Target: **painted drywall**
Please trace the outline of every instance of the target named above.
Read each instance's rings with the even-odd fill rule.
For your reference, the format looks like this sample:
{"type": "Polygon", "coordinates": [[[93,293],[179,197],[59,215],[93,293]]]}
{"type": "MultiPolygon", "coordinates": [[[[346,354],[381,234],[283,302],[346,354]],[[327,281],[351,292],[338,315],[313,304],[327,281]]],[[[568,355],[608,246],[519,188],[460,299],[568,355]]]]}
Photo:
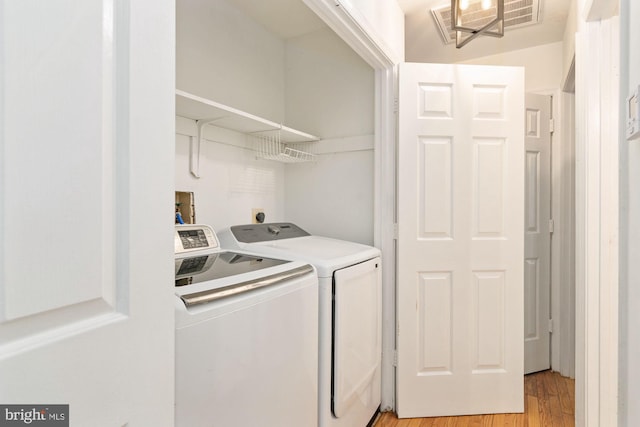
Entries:
{"type": "Polygon", "coordinates": [[[575,53],[575,35],[577,28],[577,4],[573,1],[570,7],[568,16],[566,22],[565,30],[563,38],[562,69],[562,76],[565,77],[569,75],[571,67],[574,61],[575,53]]]}
{"type": "Polygon", "coordinates": [[[483,57],[465,61],[460,63],[484,65],[519,66],[525,67],[525,88],[527,92],[540,92],[550,90],[555,90],[561,87],[563,45],[562,41],[524,49],[506,52],[502,54],[483,57]]]}
{"type": "Polygon", "coordinates": [[[196,208],[196,222],[210,225],[216,230],[242,223],[250,223],[252,219],[252,208],[263,208],[269,221],[284,221],[284,164],[275,162],[257,159],[256,154],[247,143],[247,136],[239,133],[209,126],[206,130],[206,141],[201,145],[200,168],[200,179],[196,178],[189,173],[190,134],[195,134],[195,122],[179,118],[176,124],[176,148],[175,187],[176,191],[187,191],[194,192],[196,208]]]}
{"type": "Polygon", "coordinates": [[[375,39],[378,44],[386,47],[395,61],[400,62],[404,62],[405,44],[404,21],[404,14],[398,3],[394,0],[340,0],[340,2],[359,22],[362,27],[375,39]]]}
{"type": "MultiPolygon", "coordinates": [[[[620,267],[619,310],[620,341],[619,356],[619,426],[640,426],[640,366],[637,362],[640,358],[640,337],[637,328],[640,323],[640,265],[640,196],[636,186],[640,179],[640,140],[627,142],[622,131],[623,136],[620,146],[620,267]]],[[[625,129],[626,109],[624,103],[629,93],[640,84],[640,28],[635,24],[640,21],[640,4],[635,0],[620,0],[621,36],[621,100],[623,104],[621,111],[621,128],[625,129]]]]}
{"type": "Polygon", "coordinates": [[[285,214],[289,220],[298,224],[311,233],[369,244],[373,244],[373,210],[374,176],[373,163],[374,71],[340,39],[331,31],[326,29],[286,41],[286,112],[287,122],[296,127],[306,130],[324,138],[310,149],[318,153],[314,164],[287,165],[285,169],[285,214]]]}
{"type": "Polygon", "coordinates": [[[252,20],[230,2],[223,0],[212,1],[202,0],[181,0],[176,3],[176,88],[280,123],[284,120],[284,43],[280,39],[252,20]]]}
{"type": "Polygon", "coordinates": [[[286,121],[289,126],[305,130],[324,139],[367,134],[373,134],[374,92],[374,70],[367,64],[330,29],[325,29],[287,40],[286,45],[286,60],[285,79],[286,83],[285,110],[286,121]]]}
{"type": "Polygon", "coordinates": [[[320,155],[317,162],[309,164],[288,165],[286,169],[286,215],[289,220],[300,225],[310,233],[373,245],[373,180],[374,168],[373,149],[355,152],[320,155]]]}

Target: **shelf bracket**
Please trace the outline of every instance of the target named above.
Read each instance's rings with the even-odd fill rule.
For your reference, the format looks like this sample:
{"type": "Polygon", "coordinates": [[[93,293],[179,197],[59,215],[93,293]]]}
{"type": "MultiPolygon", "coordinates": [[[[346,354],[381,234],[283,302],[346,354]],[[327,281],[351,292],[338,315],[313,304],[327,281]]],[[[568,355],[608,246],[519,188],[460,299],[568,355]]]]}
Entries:
{"type": "Polygon", "coordinates": [[[191,137],[190,152],[190,173],[196,178],[200,178],[199,168],[200,164],[200,152],[202,141],[204,138],[204,133],[203,128],[208,124],[219,119],[206,119],[196,120],[197,130],[197,135],[191,137]]]}

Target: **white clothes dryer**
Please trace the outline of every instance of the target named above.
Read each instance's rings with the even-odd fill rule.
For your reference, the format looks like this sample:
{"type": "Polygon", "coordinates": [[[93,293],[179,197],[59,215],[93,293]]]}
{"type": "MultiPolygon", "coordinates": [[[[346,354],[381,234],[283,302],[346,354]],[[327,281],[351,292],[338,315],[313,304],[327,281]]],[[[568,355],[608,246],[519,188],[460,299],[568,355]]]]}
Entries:
{"type": "Polygon", "coordinates": [[[175,343],[176,349],[175,372],[175,427],[235,426],[240,427],[317,427],[318,357],[318,280],[314,268],[307,263],[246,254],[241,251],[229,251],[221,248],[211,227],[200,225],[178,225],[175,232],[175,320],[176,324],[175,343]]]}
{"type": "Polygon", "coordinates": [[[253,253],[308,262],[316,268],[319,279],[319,383],[318,406],[320,427],[366,427],[378,413],[381,399],[381,252],[376,248],[352,242],[311,235],[292,223],[260,224],[239,225],[220,231],[219,236],[224,247],[241,249],[253,253]]]}

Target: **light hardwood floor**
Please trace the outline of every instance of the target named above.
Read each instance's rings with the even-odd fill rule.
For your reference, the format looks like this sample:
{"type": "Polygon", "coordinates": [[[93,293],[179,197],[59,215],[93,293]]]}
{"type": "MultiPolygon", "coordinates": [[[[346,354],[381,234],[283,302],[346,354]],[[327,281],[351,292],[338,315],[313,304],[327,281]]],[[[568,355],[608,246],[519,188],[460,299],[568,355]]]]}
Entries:
{"type": "Polygon", "coordinates": [[[557,372],[544,371],[525,376],[525,414],[502,414],[467,416],[426,418],[398,419],[395,414],[390,412],[382,414],[374,425],[376,427],[486,427],[501,427],[505,426],[522,427],[574,427],[575,380],[560,376],[557,372]]]}

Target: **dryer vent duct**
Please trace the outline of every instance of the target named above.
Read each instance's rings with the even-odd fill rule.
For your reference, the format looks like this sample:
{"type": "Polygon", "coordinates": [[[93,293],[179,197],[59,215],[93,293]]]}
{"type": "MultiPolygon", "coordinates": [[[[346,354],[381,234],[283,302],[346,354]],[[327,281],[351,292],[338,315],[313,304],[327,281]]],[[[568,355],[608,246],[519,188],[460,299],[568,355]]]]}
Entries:
{"type": "MultiPolygon", "coordinates": [[[[539,23],[541,15],[540,12],[540,4],[541,0],[505,0],[504,7],[504,23],[505,31],[530,25],[539,23]]],[[[474,28],[479,28],[490,22],[495,16],[495,7],[487,10],[483,10],[479,2],[470,4],[468,9],[464,12],[463,19],[464,26],[474,28]]],[[[452,30],[451,19],[452,21],[451,7],[448,3],[447,5],[432,9],[431,11],[439,30],[445,44],[455,42],[455,31],[452,30]]]]}

